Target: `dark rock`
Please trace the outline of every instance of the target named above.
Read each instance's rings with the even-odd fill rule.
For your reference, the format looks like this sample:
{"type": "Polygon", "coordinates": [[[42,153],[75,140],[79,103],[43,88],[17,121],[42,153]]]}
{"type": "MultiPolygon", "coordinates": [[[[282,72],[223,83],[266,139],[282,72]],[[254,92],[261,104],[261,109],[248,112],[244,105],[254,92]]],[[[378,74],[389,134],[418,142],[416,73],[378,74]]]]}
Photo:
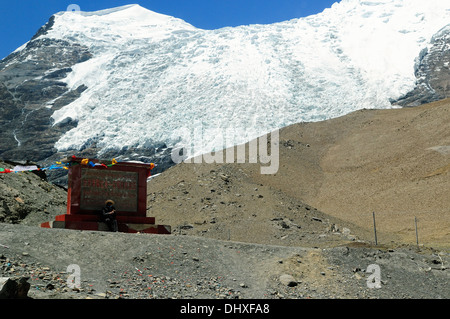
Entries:
{"type": "Polygon", "coordinates": [[[294,287],[298,285],[298,282],[295,280],[293,276],[286,274],[282,274],[279,279],[282,284],[289,287],[294,287]]]}
{"type": "Polygon", "coordinates": [[[417,79],[416,86],[413,90],[397,100],[391,101],[393,105],[412,107],[444,99],[450,97],[450,67],[449,63],[450,59],[450,25],[447,25],[434,35],[431,41],[431,47],[423,49],[416,61],[415,71],[415,75],[417,79]]]}
{"type": "Polygon", "coordinates": [[[290,227],[285,221],[281,221],[280,224],[280,226],[284,229],[289,229],[290,227]]]}
{"type": "Polygon", "coordinates": [[[13,279],[4,277],[0,279],[0,299],[26,299],[30,286],[31,285],[27,282],[28,278],[27,277],[23,277],[18,280],[13,279]]]}
{"type": "Polygon", "coordinates": [[[32,41],[33,40],[43,35],[47,34],[47,33],[53,26],[55,22],[55,15],[51,16],[48,22],[38,30],[38,32],[32,37],[32,41]]]}
{"type": "Polygon", "coordinates": [[[21,277],[18,282],[17,298],[21,299],[25,299],[28,298],[28,292],[31,286],[29,282],[28,284],[28,277],[21,277]]]}

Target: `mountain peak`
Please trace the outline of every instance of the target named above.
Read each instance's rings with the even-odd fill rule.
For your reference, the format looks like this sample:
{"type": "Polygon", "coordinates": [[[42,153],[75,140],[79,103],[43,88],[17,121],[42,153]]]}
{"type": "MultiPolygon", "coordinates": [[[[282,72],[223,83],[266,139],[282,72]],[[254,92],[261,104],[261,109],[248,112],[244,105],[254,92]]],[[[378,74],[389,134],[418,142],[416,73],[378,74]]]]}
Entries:
{"type": "Polygon", "coordinates": [[[103,16],[119,12],[124,11],[131,9],[139,10],[143,10],[150,11],[146,9],[137,4],[129,4],[131,5],[126,5],[107,9],[89,12],[85,11],[69,11],[71,10],[66,11],[62,11],[56,14],[59,15],[63,15],[69,13],[74,13],[79,14],[85,16],[103,16]]]}
{"type": "MultiPolygon", "coordinates": [[[[193,26],[180,19],[170,16],[158,13],[145,8],[137,4],[132,4],[103,10],[89,12],[81,11],[65,11],[57,13],[55,23],[58,27],[53,29],[60,30],[50,36],[54,38],[64,38],[71,37],[73,33],[85,33],[87,29],[95,30],[99,33],[108,33],[120,30],[139,30],[147,34],[149,28],[170,29],[170,30],[179,29],[194,29],[193,26]],[[69,31],[73,28],[73,32],[69,31]]],[[[137,36],[138,32],[133,32],[133,36],[137,36]]]]}

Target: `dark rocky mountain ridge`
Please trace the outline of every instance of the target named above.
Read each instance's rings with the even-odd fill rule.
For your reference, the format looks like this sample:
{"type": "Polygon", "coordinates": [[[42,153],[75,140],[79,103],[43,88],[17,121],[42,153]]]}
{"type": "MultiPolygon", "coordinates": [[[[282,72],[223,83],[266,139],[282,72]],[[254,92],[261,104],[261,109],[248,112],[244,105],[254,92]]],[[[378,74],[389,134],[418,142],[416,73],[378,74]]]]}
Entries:
{"type": "Polygon", "coordinates": [[[415,74],[417,79],[416,88],[398,100],[393,102],[393,104],[403,106],[416,106],[441,100],[450,97],[450,24],[438,31],[433,37],[431,41],[431,47],[423,49],[418,58],[415,67],[415,74]]]}
{"type": "MultiPolygon", "coordinates": [[[[24,49],[13,53],[0,62],[0,111],[2,115],[0,119],[1,130],[0,135],[0,157],[5,159],[41,161],[55,153],[54,144],[63,133],[77,124],[69,121],[54,126],[51,119],[53,112],[77,99],[87,87],[82,85],[75,90],[69,90],[66,84],[60,81],[70,72],[73,65],[90,59],[92,55],[83,45],[72,45],[65,41],[44,38],[40,40],[39,36],[34,36],[24,49]]],[[[41,30],[38,34],[42,34],[41,30]]]]}

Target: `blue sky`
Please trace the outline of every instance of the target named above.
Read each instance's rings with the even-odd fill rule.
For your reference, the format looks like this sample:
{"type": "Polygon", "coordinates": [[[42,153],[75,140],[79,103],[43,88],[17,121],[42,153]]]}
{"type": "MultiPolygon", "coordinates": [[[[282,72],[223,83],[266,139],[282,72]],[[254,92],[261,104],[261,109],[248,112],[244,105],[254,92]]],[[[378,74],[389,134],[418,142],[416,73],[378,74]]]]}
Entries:
{"type": "Polygon", "coordinates": [[[2,1],[0,8],[0,60],[17,48],[31,39],[38,29],[47,22],[51,15],[57,12],[64,11],[72,4],[78,5],[82,11],[93,11],[135,3],[156,12],[173,16],[182,19],[198,28],[209,29],[216,29],[221,27],[254,24],[267,24],[302,17],[321,12],[340,0],[127,0],[12,0],[2,1]]]}

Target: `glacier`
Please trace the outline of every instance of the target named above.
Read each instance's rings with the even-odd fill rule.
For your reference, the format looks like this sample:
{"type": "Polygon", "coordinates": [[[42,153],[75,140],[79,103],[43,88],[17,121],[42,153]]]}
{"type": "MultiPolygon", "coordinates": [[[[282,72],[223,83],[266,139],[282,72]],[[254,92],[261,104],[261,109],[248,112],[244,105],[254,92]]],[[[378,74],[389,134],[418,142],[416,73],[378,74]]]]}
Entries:
{"type": "Polygon", "coordinates": [[[434,0],[342,0],[319,14],[268,25],[248,25],[210,30],[200,29],[180,19],[150,11],[138,5],[132,5],[95,12],[61,12],[55,15],[55,23],[47,33],[40,36],[86,45],[94,57],[76,65],[63,81],[73,90],[83,84],[88,87],[77,100],[52,113],[54,124],[70,120],[78,122],[77,126],[63,135],[55,145],[58,151],[81,150],[93,144],[105,151],[164,144],[168,147],[176,147],[189,142],[190,133],[200,126],[207,133],[202,138],[201,147],[196,147],[192,156],[243,143],[272,131],[295,123],[326,120],[365,108],[392,108],[390,101],[398,98],[415,88],[414,64],[421,51],[428,46],[433,35],[450,22],[450,1],[434,0]],[[215,137],[230,129],[236,133],[227,142],[215,137]]]}

